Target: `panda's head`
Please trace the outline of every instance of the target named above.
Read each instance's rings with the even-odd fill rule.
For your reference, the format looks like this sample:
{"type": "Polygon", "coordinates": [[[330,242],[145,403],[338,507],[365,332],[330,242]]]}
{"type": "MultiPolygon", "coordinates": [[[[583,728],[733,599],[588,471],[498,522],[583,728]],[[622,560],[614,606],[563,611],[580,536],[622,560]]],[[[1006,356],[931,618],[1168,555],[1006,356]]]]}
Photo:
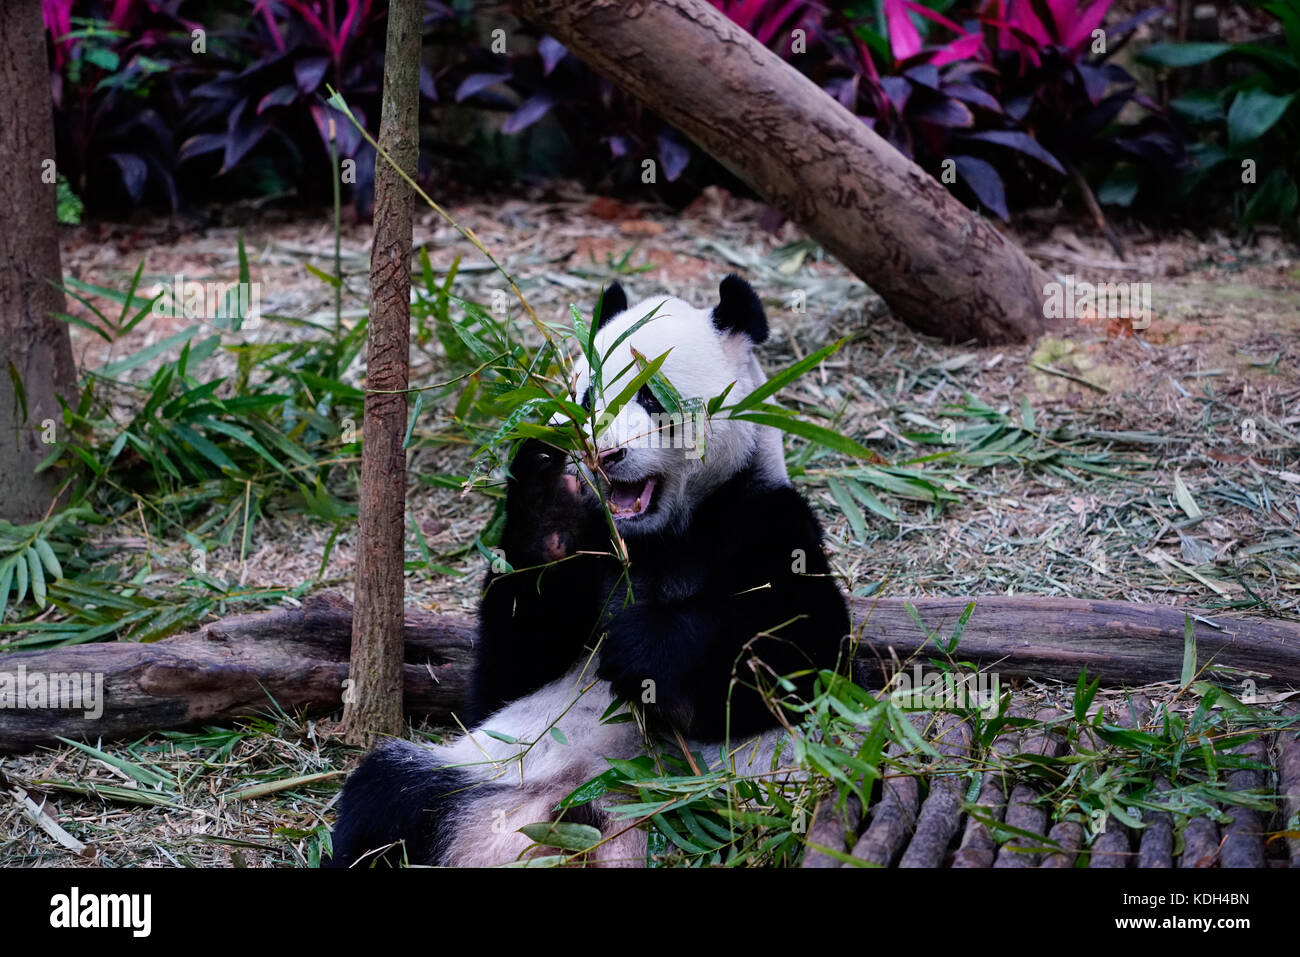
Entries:
{"type": "Polygon", "coordinates": [[[602,358],[600,382],[593,382],[591,363],[579,358],[571,381],[573,398],[593,413],[598,461],[595,474],[621,534],[625,537],[684,530],[697,503],[736,474],[752,466],[756,481],[768,485],[788,484],[779,434],[776,430],[727,417],[725,412],[710,418],[702,411],[709,400],[726,392],[725,405],[733,405],[766,380],[752,349],[767,338],[768,324],[761,302],[750,285],[732,274],[721,281],[717,306],[702,310],[674,297],[652,297],[629,306],[623,289],[617,283],[606,289],[595,316],[594,353],[602,358]],[[611,416],[607,410],[648,363],[667,353],[660,371],[683,401],[683,414],[669,413],[646,385],[611,416]]]}

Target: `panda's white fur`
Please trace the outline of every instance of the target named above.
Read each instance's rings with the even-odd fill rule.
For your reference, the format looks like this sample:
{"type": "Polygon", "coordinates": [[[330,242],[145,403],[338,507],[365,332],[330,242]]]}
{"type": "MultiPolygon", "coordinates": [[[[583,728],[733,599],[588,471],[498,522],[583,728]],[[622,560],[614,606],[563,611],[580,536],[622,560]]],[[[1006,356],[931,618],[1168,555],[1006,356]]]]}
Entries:
{"type": "MultiPolygon", "coordinates": [[[[439,855],[445,866],[497,866],[555,851],[531,848],[532,841],[518,831],[523,825],[554,820],[556,805],[582,784],[610,769],[606,758],[631,759],[648,751],[636,721],[600,724],[600,719],[613,702],[609,683],[592,678],[592,668],[585,662],[548,686],[499,710],[471,732],[446,745],[429,747],[400,742],[404,758],[425,771],[436,768],[457,768],[464,789],[452,797],[454,808],[444,824],[451,836],[439,855]],[[566,740],[563,744],[551,734],[551,727],[558,728],[566,740]],[[488,730],[511,737],[513,744],[488,734],[488,730]]],[[[778,756],[789,765],[788,737],[775,731],[734,743],[728,753],[716,742],[688,741],[691,752],[702,754],[712,770],[727,766],[742,774],[772,770],[778,756]]],[[[644,866],[646,847],[644,831],[616,818],[604,817],[605,841],[589,855],[589,862],[605,866],[644,866]]],[[[607,812],[608,802],[597,799],[596,808],[607,812]]]]}
{"type": "MultiPolygon", "coordinates": [[[[348,782],[335,831],[336,866],[364,865],[400,839],[417,859],[452,866],[500,865],[518,860],[532,842],[517,830],[523,825],[556,819],[556,805],[576,788],[610,768],[606,758],[628,759],[648,752],[640,721],[600,723],[615,696],[610,682],[596,678],[597,659],[586,653],[558,664],[551,673],[562,676],[526,694],[496,696],[507,702],[454,741],[432,747],[394,740],[372,752],[348,782]]],[[[743,472],[757,502],[776,501],[767,515],[751,516],[740,502],[733,522],[756,523],[785,520],[802,535],[797,547],[815,552],[825,590],[809,599],[808,610],[829,610],[829,618],[797,614],[828,636],[832,666],[835,645],[848,628],[842,599],[826,573],[816,521],[790,486],[778,431],[721,414],[707,422],[704,452],[641,439],[653,429],[650,411],[639,394],[623,408],[620,420],[598,437],[601,481],[631,483],[655,476],[654,503],[644,514],[614,515],[631,549],[643,540],[665,552],[670,577],[677,561],[676,538],[706,496],[743,472]]],[[[640,370],[636,354],[648,362],[667,352],[661,371],[683,399],[707,400],[730,389],[726,404],[733,404],[766,381],[752,348],[768,333],[760,302],[745,282],[731,276],[722,283],[720,305],[704,311],[676,298],[651,297],[626,308],[619,288],[619,307],[601,320],[594,338],[607,380],[593,390],[590,365],[579,359],[570,388],[576,401],[587,398],[599,416],[640,370]],[[623,339],[631,327],[653,311],[653,317],[623,339]]],[[[715,741],[687,740],[690,751],[703,753],[712,768],[730,763],[739,772],[773,769],[778,758],[788,767],[787,737],[774,730],[733,738],[729,754],[715,741]]],[[[587,859],[606,865],[643,865],[645,858],[645,832],[609,814],[603,798],[578,812],[582,822],[597,824],[606,840],[587,859]]],[[[508,664],[530,673],[557,663],[516,663],[534,647],[535,626],[518,629],[508,605],[504,620],[525,647],[510,651],[508,664]]],[[[777,621],[764,621],[758,628],[775,626],[790,616],[782,612],[777,621]]],[[[548,616],[572,614],[560,595],[559,611],[548,616]]],[[[764,544],[737,559],[747,563],[754,551],[775,546],[764,544]]],[[[673,721],[691,714],[692,702],[673,721]]],[[[808,663],[800,658],[784,674],[808,663]]],[[[825,652],[814,662],[828,667],[825,652]]]]}

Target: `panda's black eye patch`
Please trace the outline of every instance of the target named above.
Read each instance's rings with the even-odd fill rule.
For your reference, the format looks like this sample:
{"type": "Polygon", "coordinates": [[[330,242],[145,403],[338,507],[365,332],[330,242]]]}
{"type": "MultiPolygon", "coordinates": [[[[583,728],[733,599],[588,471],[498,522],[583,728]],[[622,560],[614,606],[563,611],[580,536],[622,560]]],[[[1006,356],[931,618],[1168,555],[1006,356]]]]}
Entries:
{"type": "Polygon", "coordinates": [[[590,412],[593,408],[592,399],[592,387],[589,385],[583,394],[581,401],[581,405],[586,411],[590,412]]]}
{"type": "Polygon", "coordinates": [[[661,414],[665,412],[664,408],[657,398],[650,389],[648,385],[643,385],[637,394],[637,400],[649,414],[661,414]]]}

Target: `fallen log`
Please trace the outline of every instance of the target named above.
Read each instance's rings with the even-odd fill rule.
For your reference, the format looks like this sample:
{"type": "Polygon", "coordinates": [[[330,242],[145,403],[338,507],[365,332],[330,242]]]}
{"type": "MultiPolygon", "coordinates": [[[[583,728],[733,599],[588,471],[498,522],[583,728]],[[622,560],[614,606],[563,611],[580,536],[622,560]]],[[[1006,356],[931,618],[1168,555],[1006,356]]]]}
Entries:
{"type": "Polygon", "coordinates": [[[1043,329],[1046,274],[985,219],[965,208],[943,186],[815,84],[704,0],[661,0],[627,3],[617,0],[523,0],[523,14],[593,68],[677,127],[797,224],[883,297],[897,317],[913,328],[952,341],[1005,342],[1035,338],[1043,329]]]}
{"type": "MultiPolygon", "coordinates": [[[[288,712],[327,713],[339,710],[348,668],[352,606],[337,593],[311,596],[299,607],[228,617],[189,633],[148,644],[124,642],[92,644],[0,655],[0,752],[22,752],[62,736],[82,740],[113,739],[270,712],[275,705],[288,712]],[[90,675],[102,683],[102,715],[86,717],[93,707],[14,707],[18,674],[33,676],[90,675]]],[[[902,663],[939,658],[969,600],[977,605],[953,655],[1006,677],[1020,675],[1074,681],[1082,667],[1108,684],[1138,685],[1179,678],[1184,652],[1184,610],[1152,605],[1018,596],[994,596],[978,598],[855,599],[855,634],[861,635],[854,677],[876,687],[902,663]],[[924,629],[913,619],[909,604],[924,624],[924,629]]],[[[407,714],[445,722],[464,702],[472,659],[474,624],[471,618],[406,610],[404,682],[407,714]]],[[[1194,621],[1198,664],[1211,676],[1220,668],[1230,684],[1251,673],[1257,684],[1300,683],[1300,623],[1203,612],[1194,621]]]]}
{"type": "MultiPolygon", "coordinates": [[[[1047,809],[1041,805],[1040,787],[1024,781],[1016,783],[1009,797],[1004,817],[1005,826],[1026,834],[1038,835],[1039,839],[1016,836],[1001,846],[993,866],[997,868],[1027,868],[1037,866],[1044,851],[1031,849],[1043,845],[1041,837],[1047,829],[1047,809]]],[[[1059,757],[1064,750],[1064,742],[1045,726],[1027,734],[1019,747],[1022,754],[1059,757]]],[[[1062,714],[1051,709],[1044,709],[1035,715],[1035,719],[1046,724],[1059,719],[1062,714]]]]}

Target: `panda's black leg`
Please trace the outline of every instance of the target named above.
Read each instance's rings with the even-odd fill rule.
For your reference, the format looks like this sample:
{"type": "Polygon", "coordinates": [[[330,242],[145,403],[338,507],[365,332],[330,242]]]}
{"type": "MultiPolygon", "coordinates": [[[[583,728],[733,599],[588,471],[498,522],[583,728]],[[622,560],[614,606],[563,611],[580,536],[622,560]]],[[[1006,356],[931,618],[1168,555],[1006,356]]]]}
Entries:
{"type": "Polygon", "coordinates": [[[322,862],[325,867],[399,866],[404,863],[432,865],[438,863],[438,848],[444,836],[443,829],[457,795],[468,784],[463,771],[439,766],[435,755],[428,748],[396,739],[382,745],[367,755],[345,784],[332,837],[333,857],[322,862]]]}

